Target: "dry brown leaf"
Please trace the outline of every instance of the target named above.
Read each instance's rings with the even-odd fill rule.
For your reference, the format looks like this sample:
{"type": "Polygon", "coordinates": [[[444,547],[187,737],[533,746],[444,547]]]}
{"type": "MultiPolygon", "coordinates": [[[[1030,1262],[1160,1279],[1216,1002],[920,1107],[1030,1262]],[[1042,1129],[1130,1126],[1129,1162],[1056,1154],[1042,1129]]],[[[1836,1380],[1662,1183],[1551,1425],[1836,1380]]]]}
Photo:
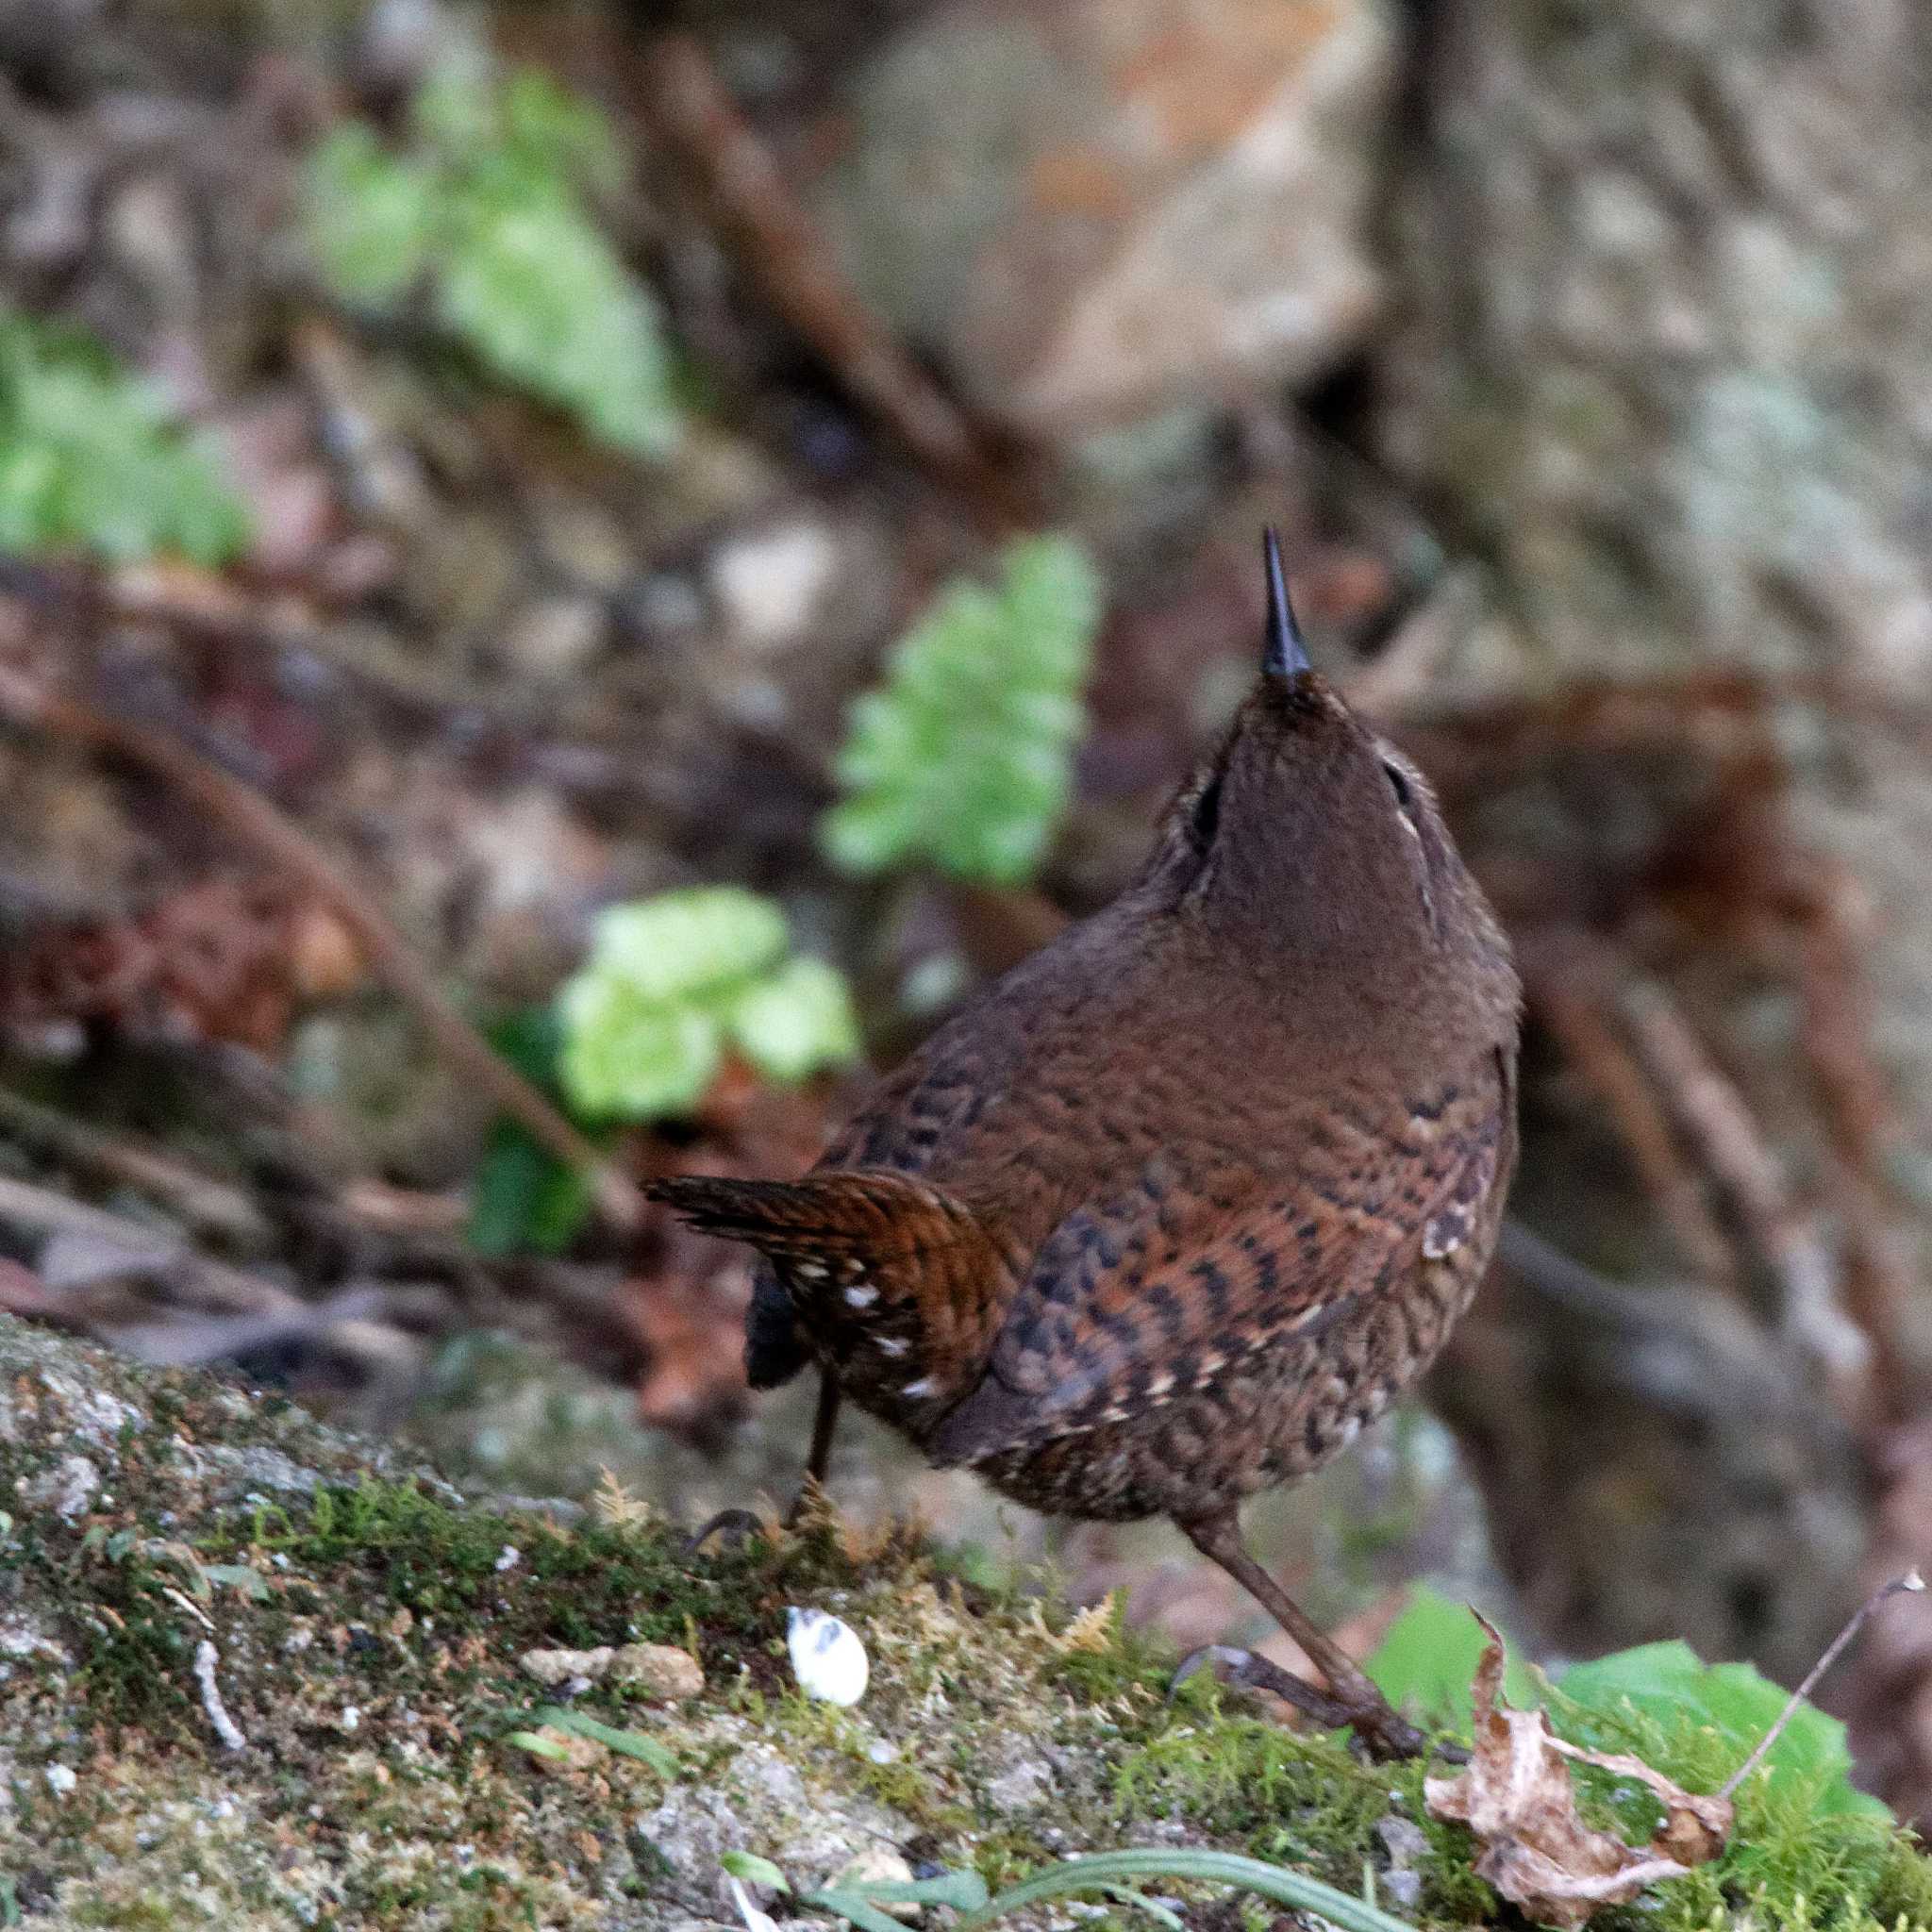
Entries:
{"type": "Polygon", "coordinates": [[[1517,1711],[1499,1704],[1505,1663],[1503,1641],[1494,1627],[1478,1616],[1489,1640],[1474,1678],[1474,1739],[1472,1763],[1454,1778],[1428,1779],[1424,1795],[1430,1815],[1468,1824],[1482,1846],[1474,1871],[1539,1924],[1577,1928],[1602,1906],[1627,1902],[1654,1882],[1676,1876],[1718,1855],[1733,1824],[1733,1806],[1724,1797],[1692,1795],[1635,1757],[1590,1751],[1554,1737],[1542,1709],[1517,1711]],[[1664,1822],[1646,1845],[1635,1848],[1613,1834],[1593,1830],[1579,1816],[1565,1757],[1639,1779],[1655,1793],[1666,1810],[1664,1822]]]}

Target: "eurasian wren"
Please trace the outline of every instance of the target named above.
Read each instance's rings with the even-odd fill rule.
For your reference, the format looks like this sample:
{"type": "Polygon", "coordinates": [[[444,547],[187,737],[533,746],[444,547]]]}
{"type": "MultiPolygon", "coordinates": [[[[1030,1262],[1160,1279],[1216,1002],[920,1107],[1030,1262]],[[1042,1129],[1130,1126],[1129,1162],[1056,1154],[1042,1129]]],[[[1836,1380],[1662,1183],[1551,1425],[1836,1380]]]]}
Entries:
{"type": "Polygon", "coordinates": [[[1374,1751],[1414,1751],[1421,1739],[1246,1552],[1237,1517],[1245,1496],[1305,1475],[1332,1457],[1426,1370],[1485,1273],[1514,1164],[1519,988],[1505,938],[1452,843],[1427,783],[1309,667],[1270,532],[1265,545],[1269,603],[1261,676],[1215,751],[1167,808],[1150,861],[1125,892],[983,991],[888,1077],[808,1175],[793,1183],[681,1178],[652,1190],[699,1226],[755,1245],[764,1256],[747,1324],[752,1385],[774,1387],[815,1359],[823,1381],[809,1469],[822,1478],[841,1394],[903,1431],[938,1465],[969,1465],[1006,1495],[1054,1515],[1121,1521],[1165,1515],[1260,1600],[1323,1670],[1327,1693],[1249,1657],[1246,1670],[1327,1724],[1352,1723],[1374,1751]]]}

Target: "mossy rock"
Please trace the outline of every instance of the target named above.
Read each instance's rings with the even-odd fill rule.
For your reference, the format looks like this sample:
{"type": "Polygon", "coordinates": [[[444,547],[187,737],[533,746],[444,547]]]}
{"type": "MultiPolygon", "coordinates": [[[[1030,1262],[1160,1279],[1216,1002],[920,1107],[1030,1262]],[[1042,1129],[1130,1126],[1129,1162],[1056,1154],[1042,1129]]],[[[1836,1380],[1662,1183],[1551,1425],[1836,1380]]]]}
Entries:
{"type": "MultiPolygon", "coordinates": [[[[633,1508],[503,1508],[474,1500],[388,1450],[326,1430],[291,1405],[200,1376],[148,1374],[78,1343],[0,1320],[0,1921],[79,1926],[681,1927],[739,1922],[719,1864],[733,1850],[774,1858],[798,1889],[827,1883],[857,1856],[891,1846],[911,1866],[974,1867],[996,1888],[1067,1853],[1139,1843],[1254,1851],[1436,1926],[1489,1923],[1495,1901],[1470,1870],[1467,1836],[1423,1816],[1420,1767],[1365,1767],[1338,1740],[1299,1736],[1201,1686],[1169,1702],[1171,1659],[1144,1649],[1104,1612],[1074,1615],[1046,1598],[984,1592],[941,1573],[908,1533],[859,1540],[834,1524],[690,1559],[678,1532],[633,1508]],[[701,1661],[705,1690],[676,1704],[653,1703],[614,1672],[585,1686],[543,1687],[519,1665],[525,1652],[641,1642],[678,1645],[701,1661]],[[807,1702],[793,1684],[783,1641],[791,1604],[834,1609],[862,1635],[872,1657],[872,1690],[853,1710],[807,1702]],[[629,1736],[638,1754],[543,1729],[543,1709],[575,1690],[571,1708],[629,1736]]],[[[1232,1924],[1241,1907],[1203,1896],[1187,1916],[1232,1924]]],[[[1032,1923],[1073,1923],[1061,1907],[1038,1908],[1032,1923]]],[[[1677,1925],[1667,1900],[1645,1923],[1677,1925]]]]}

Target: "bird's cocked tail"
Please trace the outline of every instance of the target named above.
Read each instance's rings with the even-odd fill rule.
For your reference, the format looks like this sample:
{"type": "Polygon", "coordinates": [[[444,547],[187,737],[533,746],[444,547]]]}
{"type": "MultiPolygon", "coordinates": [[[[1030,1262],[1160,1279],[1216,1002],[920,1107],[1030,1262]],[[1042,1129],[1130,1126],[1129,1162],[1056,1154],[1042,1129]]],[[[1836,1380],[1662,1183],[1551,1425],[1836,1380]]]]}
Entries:
{"type": "Polygon", "coordinates": [[[1012,1272],[970,1210],[936,1186],[882,1170],[819,1172],[791,1182],[691,1176],[656,1181],[644,1189],[701,1232],[746,1243],[766,1257],[783,1302],[758,1285],[748,1332],[747,1364],[755,1387],[780,1381],[810,1352],[835,1366],[841,1377],[905,1397],[924,1416],[940,1412],[976,1380],[1013,1282],[1012,1272]]]}

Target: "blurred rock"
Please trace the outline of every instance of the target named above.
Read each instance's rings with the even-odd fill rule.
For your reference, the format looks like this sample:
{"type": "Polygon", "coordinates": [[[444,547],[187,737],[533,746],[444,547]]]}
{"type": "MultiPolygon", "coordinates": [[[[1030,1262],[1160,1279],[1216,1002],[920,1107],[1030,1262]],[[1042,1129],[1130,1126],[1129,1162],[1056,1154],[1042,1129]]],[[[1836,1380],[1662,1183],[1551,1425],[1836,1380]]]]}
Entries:
{"type": "Polygon", "coordinates": [[[896,326],[938,354],[973,401],[1033,433],[1061,438],[1257,381],[1307,377],[1358,341],[1379,292],[1364,233],[1395,38],[1381,0],[1086,0],[1056,7],[970,0],[915,19],[857,75],[848,92],[845,150],[818,185],[820,209],[861,291],[896,326]]]}
{"type": "Polygon", "coordinates": [[[571,595],[545,595],[535,599],[507,625],[502,647],[507,663],[512,673],[541,683],[556,683],[581,675],[603,649],[608,626],[608,609],[596,599],[571,595]]]}
{"type": "Polygon", "coordinates": [[[611,1646],[602,1645],[591,1649],[539,1648],[525,1651],[518,1657],[519,1669],[545,1688],[557,1689],[578,1679],[592,1681],[602,1676],[610,1666],[615,1653],[611,1646]]]}
{"type": "MultiPolygon", "coordinates": [[[[1877,1001],[1871,1040],[1897,1111],[1880,1126],[1897,1151],[1920,1282],[1932,1259],[1932,1191],[1914,1190],[1910,1150],[1932,1144],[1932,904],[1924,886],[1932,811],[1920,708],[1932,669],[1932,552],[1926,545],[1932,418],[1932,132],[1922,88],[1932,60],[1932,13],[1909,0],[1867,0],[1848,9],[1702,0],[1665,9],[1639,0],[1553,12],[1444,0],[1421,63],[1424,128],[1398,192],[1394,259],[1405,323],[1374,370],[1376,452],[1438,512],[1440,527],[1491,567],[1498,621],[1524,682],[1691,672],[1821,673],[1892,694],[1889,705],[1787,728],[1803,781],[1790,815],[1799,837],[1843,862],[1847,899],[1868,896],[1876,915],[1853,942],[1877,1001]]],[[[1557,1392],[1543,1520],[1562,1524],[1594,1566],[1571,1571],[1569,1604],[1531,1601],[1559,1643],[1588,1649],[1674,1631],[1710,1654],[1753,1656],[1795,1675],[1887,1557],[1882,1540],[1858,1575],[1857,1510],[1872,1504],[1843,1455],[1788,1433],[1773,1480],[1736,1457],[1754,1511],[1781,1495],[1784,1522],[1757,1517],[1755,1573],[1705,1535],[1681,1487],[1644,1472],[1654,1451],[1619,1428],[1615,1495],[1574,1399],[1557,1392]]],[[[1856,1748],[1906,1813],[1932,1811],[1932,1686],[1924,1657],[1867,1702],[1850,1675],[1831,1691],[1870,1711],[1856,1748]]],[[[1768,1041],[1735,999],[1723,1049],[1767,1111],[1794,1058],[1768,1041]]],[[[1903,1296],[1894,1341],[1916,1374],[1908,1404],[1932,1385],[1932,1298],[1903,1296]]],[[[1831,1171],[1790,1113],[1778,1121],[1799,1171],[1831,1171]]],[[[1683,1451],[1708,1509],[1718,1444],[1697,1437],[1683,1451]]],[[[1507,1370],[1483,1359],[1468,1384],[1500,1389],[1507,1370]]],[[[1519,1203],[1539,1184],[1533,1152],[1517,1185],[1519,1203]]],[[[1480,1307],[1457,1347],[1483,1340],[1480,1307]]]]}
{"type": "Polygon", "coordinates": [[[1430,137],[1416,148],[1400,198],[1396,259],[1409,321],[1379,371],[1381,448],[1477,551],[1493,557],[1533,627],[1568,667],[1707,654],[1786,669],[1827,654],[1923,687],[1932,664],[1932,558],[1924,540],[1932,421],[1932,134],[1920,84],[1932,58],[1932,15],[1910,0],[1869,0],[1846,13],[1707,0],[1666,10],[1634,0],[1557,15],[1454,1],[1439,9],[1424,59],[1430,137]]]}
{"type": "Polygon", "coordinates": [[[637,1687],[652,1697],[677,1701],[702,1694],[706,1681],[701,1665],[690,1652],[675,1646],[645,1642],[631,1642],[614,1650],[608,1670],[614,1682],[637,1687]]]}
{"type": "Polygon", "coordinates": [[[739,634],[756,646],[768,646],[789,641],[805,628],[840,563],[839,552],[833,535],[817,520],[802,519],[736,539],[719,547],[711,558],[710,573],[714,593],[739,634]]]}

